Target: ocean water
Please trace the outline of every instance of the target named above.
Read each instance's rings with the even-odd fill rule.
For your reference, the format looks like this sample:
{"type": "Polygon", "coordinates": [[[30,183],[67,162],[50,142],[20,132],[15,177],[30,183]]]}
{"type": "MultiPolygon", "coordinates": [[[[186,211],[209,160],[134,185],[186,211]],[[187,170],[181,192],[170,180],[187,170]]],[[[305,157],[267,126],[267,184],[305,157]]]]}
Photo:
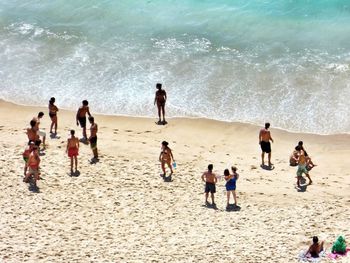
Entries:
{"type": "Polygon", "coordinates": [[[167,116],[203,117],[212,119],[262,124],[269,120],[273,126],[293,131],[325,134],[350,133],[350,0],[145,0],[53,0],[49,1],[29,0],[1,0],[0,5],[0,98],[27,105],[47,105],[49,98],[55,96],[58,107],[76,109],[83,99],[89,99],[92,112],[121,115],[146,116],[157,116],[153,102],[156,82],[162,82],[168,94],[167,116]]]}

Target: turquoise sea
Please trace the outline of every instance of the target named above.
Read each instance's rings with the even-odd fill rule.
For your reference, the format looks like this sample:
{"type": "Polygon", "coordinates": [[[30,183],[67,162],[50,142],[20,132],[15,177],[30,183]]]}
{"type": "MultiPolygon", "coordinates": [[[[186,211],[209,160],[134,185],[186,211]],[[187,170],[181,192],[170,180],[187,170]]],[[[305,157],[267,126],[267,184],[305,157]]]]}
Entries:
{"type": "Polygon", "coordinates": [[[325,134],[350,133],[350,0],[147,0],[59,0],[42,1],[36,0],[0,0],[0,98],[22,104],[35,105],[46,105],[50,97],[56,97],[57,105],[62,108],[76,109],[82,99],[89,99],[93,112],[121,115],[144,116],[155,116],[156,110],[153,105],[156,82],[163,82],[169,98],[167,106],[169,116],[203,117],[212,119],[260,124],[270,120],[272,126],[289,130],[325,134]]]}

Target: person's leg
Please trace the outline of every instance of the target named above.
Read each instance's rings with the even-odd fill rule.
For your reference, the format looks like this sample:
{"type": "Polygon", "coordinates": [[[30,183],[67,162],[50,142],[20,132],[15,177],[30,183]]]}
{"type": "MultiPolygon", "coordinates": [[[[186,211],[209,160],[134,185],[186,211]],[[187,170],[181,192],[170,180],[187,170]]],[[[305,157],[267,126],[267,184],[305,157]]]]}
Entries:
{"type": "Polygon", "coordinates": [[[268,165],[271,166],[272,165],[271,162],[271,152],[269,152],[268,155],[268,165]]]}
{"type": "Polygon", "coordinates": [[[75,169],[77,172],[77,164],[78,166],[77,156],[74,156],[75,164],[75,169]]]}
{"type": "Polygon", "coordinates": [[[214,194],[212,191],[211,194],[212,204],[215,205],[214,194]]]}
{"type": "Polygon", "coordinates": [[[161,106],[159,105],[157,105],[158,111],[159,122],[161,122],[161,106]]]}
{"type": "Polygon", "coordinates": [[[27,162],[25,162],[24,169],[24,175],[25,177],[28,169],[28,167],[27,162]]]}
{"type": "Polygon", "coordinates": [[[97,145],[93,150],[93,154],[95,159],[98,159],[98,152],[97,145]]]}
{"type": "Polygon", "coordinates": [[[73,157],[70,157],[70,169],[72,173],[73,171],[73,157]]]}
{"type": "Polygon", "coordinates": [[[86,140],[87,139],[86,128],[87,127],[83,127],[83,138],[86,140]]]}
{"type": "Polygon", "coordinates": [[[227,191],[227,208],[229,205],[230,195],[230,191],[227,191]]]}
{"type": "Polygon", "coordinates": [[[309,185],[313,184],[312,183],[312,181],[310,177],[309,173],[305,173],[305,174],[309,180],[309,185]]]}
{"type": "Polygon", "coordinates": [[[57,134],[57,130],[58,122],[57,117],[55,117],[55,123],[54,121],[55,126],[54,124],[55,130],[55,134],[57,134]]]}
{"type": "Polygon", "coordinates": [[[50,133],[52,133],[52,130],[54,125],[54,121],[52,120],[50,128],[50,133]]]}
{"type": "Polygon", "coordinates": [[[205,202],[207,205],[208,201],[209,192],[205,192],[205,202]]]}
{"type": "Polygon", "coordinates": [[[161,106],[163,118],[163,122],[165,122],[165,105],[163,105],[161,106]]]}
{"type": "Polygon", "coordinates": [[[167,164],[169,168],[171,171],[170,175],[174,174],[173,173],[172,164],[169,162],[171,161],[167,162],[167,164]]]}
{"type": "Polygon", "coordinates": [[[163,172],[163,176],[167,175],[166,174],[165,167],[165,163],[163,160],[161,163],[161,167],[163,172]]]}
{"type": "Polygon", "coordinates": [[[232,192],[234,200],[234,204],[237,205],[237,199],[236,192],[234,189],[232,192]]]}
{"type": "Polygon", "coordinates": [[[264,167],[264,157],[265,153],[263,151],[261,155],[262,160],[262,164],[264,167]]]}

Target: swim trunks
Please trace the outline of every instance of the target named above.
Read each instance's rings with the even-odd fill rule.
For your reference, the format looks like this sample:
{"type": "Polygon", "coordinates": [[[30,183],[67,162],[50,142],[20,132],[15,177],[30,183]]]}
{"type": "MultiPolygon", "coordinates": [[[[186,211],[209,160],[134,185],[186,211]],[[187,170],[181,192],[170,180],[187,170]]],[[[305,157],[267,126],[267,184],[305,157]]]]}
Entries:
{"type": "Polygon", "coordinates": [[[89,139],[90,143],[91,149],[96,149],[97,147],[97,135],[96,137],[92,137],[89,139]]]}
{"type": "Polygon", "coordinates": [[[56,116],[56,113],[53,113],[49,112],[49,115],[51,119],[56,116]]]}
{"type": "Polygon", "coordinates": [[[225,187],[226,185],[226,190],[229,191],[237,190],[236,189],[236,181],[237,179],[235,178],[230,179],[228,182],[227,180],[225,187]]]}
{"type": "Polygon", "coordinates": [[[216,191],[216,187],[214,183],[212,183],[206,182],[205,187],[205,193],[210,193],[208,192],[212,193],[215,193],[216,191]]]}
{"type": "Polygon", "coordinates": [[[85,116],[83,117],[78,117],[78,120],[80,124],[81,128],[85,128],[86,126],[86,117],[85,116]]]}
{"type": "Polygon", "coordinates": [[[296,173],[298,177],[302,177],[303,172],[304,174],[308,174],[308,172],[306,168],[306,165],[300,165],[299,163],[298,168],[297,173],[296,173]]]}
{"type": "Polygon", "coordinates": [[[78,156],[78,148],[76,147],[72,147],[68,149],[68,157],[73,157],[78,156]]]}
{"type": "Polygon", "coordinates": [[[261,147],[262,152],[269,153],[271,152],[271,146],[270,142],[261,141],[260,145],[261,147]]]}

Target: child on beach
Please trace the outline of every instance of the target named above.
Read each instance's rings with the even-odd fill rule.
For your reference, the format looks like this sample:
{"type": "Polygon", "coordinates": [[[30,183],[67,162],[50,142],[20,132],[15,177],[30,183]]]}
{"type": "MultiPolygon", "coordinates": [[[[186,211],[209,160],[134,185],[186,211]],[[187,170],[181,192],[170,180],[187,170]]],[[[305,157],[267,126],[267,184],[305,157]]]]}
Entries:
{"type": "Polygon", "coordinates": [[[308,171],[306,168],[307,166],[307,159],[304,152],[299,145],[298,147],[297,145],[296,150],[297,150],[299,154],[298,157],[298,161],[297,180],[297,186],[300,187],[300,183],[302,176],[303,172],[306,175],[309,180],[309,185],[313,184],[308,171]]]}
{"type": "Polygon", "coordinates": [[[40,146],[41,142],[39,135],[37,133],[36,126],[36,122],[35,120],[31,120],[30,123],[30,128],[27,128],[27,132],[26,132],[29,142],[28,142],[29,144],[32,140],[34,142],[36,146],[40,146]]]}
{"type": "Polygon", "coordinates": [[[24,179],[22,180],[28,184],[30,176],[33,176],[34,178],[34,186],[36,186],[36,182],[40,179],[40,174],[39,170],[40,160],[41,162],[38,151],[38,146],[33,146],[32,152],[30,154],[28,158],[28,162],[27,163],[29,170],[24,179]]]}
{"type": "Polygon", "coordinates": [[[79,151],[79,140],[76,136],[75,138],[75,131],[73,130],[70,131],[71,136],[72,137],[68,138],[67,143],[66,153],[68,153],[68,157],[69,157],[71,162],[70,163],[71,173],[73,173],[73,157],[74,159],[75,167],[75,171],[77,171],[77,158],[79,151]]]}
{"type": "Polygon", "coordinates": [[[203,182],[205,182],[205,205],[207,205],[207,207],[210,203],[208,201],[209,191],[211,194],[212,205],[215,206],[214,193],[215,195],[216,189],[217,177],[215,173],[211,172],[213,171],[213,166],[214,165],[210,164],[208,166],[208,171],[204,172],[201,177],[203,182]]]}
{"type": "Polygon", "coordinates": [[[88,104],[89,104],[87,100],[83,100],[82,102],[82,106],[80,106],[77,112],[76,117],[76,123],[78,127],[80,123],[80,125],[83,130],[83,140],[87,141],[86,126],[86,115],[87,113],[90,118],[91,116],[88,104]]]}
{"type": "Polygon", "coordinates": [[[52,135],[53,131],[52,133],[53,126],[55,130],[54,134],[57,134],[57,112],[59,111],[56,105],[54,105],[55,101],[55,99],[56,98],[52,97],[49,102],[48,109],[49,107],[49,116],[51,120],[50,132],[52,135]]]}
{"type": "Polygon", "coordinates": [[[24,163],[25,161],[24,172],[24,176],[26,176],[28,167],[28,162],[29,156],[32,151],[35,144],[33,141],[29,141],[27,146],[22,155],[23,157],[24,163]]]}
{"type": "Polygon", "coordinates": [[[92,149],[93,155],[94,156],[93,158],[96,162],[98,159],[97,141],[97,135],[98,127],[97,123],[94,122],[94,117],[90,116],[89,119],[90,125],[91,123],[90,130],[90,134],[89,141],[91,149],[92,149]]]}
{"type": "Polygon", "coordinates": [[[172,161],[175,162],[172,152],[172,151],[168,146],[168,142],[164,141],[161,144],[161,152],[159,158],[160,163],[161,161],[161,166],[163,173],[162,177],[163,176],[164,177],[166,176],[165,163],[169,167],[171,171],[170,176],[173,174],[173,171],[171,163],[172,161]]]}
{"type": "Polygon", "coordinates": [[[236,171],[237,171],[237,169],[236,167],[232,167],[231,169],[233,174],[231,176],[228,169],[225,169],[224,174],[226,182],[227,199],[227,205],[226,209],[229,209],[230,203],[229,205],[230,197],[231,192],[234,200],[234,206],[237,206],[236,188],[236,181],[237,181],[239,176],[236,171]]]}

